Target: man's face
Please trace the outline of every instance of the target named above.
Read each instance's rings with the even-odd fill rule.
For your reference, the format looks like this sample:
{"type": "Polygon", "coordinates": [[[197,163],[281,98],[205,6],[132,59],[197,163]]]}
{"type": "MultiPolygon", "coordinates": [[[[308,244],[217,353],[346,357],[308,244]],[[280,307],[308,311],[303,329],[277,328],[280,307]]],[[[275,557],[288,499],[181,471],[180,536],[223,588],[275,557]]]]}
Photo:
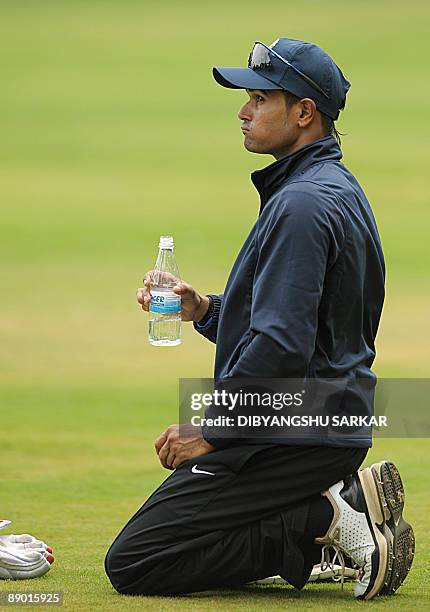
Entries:
{"type": "Polygon", "coordinates": [[[252,90],[246,89],[249,99],[243,106],[237,115],[242,122],[242,129],[244,136],[244,145],[247,151],[264,154],[271,154],[278,158],[294,143],[297,137],[297,125],[288,120],[292,110],[287,108],[283,91],[275,90],[252,90]]]}

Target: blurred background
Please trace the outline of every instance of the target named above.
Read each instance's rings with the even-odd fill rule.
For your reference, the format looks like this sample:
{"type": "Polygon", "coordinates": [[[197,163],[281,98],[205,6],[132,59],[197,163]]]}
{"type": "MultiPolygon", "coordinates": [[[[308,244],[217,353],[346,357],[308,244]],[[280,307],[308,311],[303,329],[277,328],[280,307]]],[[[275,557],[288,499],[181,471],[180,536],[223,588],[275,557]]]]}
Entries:
{"type": "MultiPolygon", "coordinates": [[[[103,575],[102,560],[107,544],[164,475],[151,448],[154,437],[177,418],[178,377],[211,377],[215,348],[184,324],[182,346],[156,349],[147,342],[147,315],[136,306],[135,291],[155,261],[159,235],[172,233],[181,276],[202,292],[222,292],[235,257],[258,214],[259,198],[249,179],[250,172],[273,162],[273,158],[249,154],[243,147],[237,111],[247,97],[244,91],[230,91],[217,86],[211,75],[212,65],[245,65],[255,39],[269,43],[281,36],[311,40],[331,54],[353,85],[337,128],[347,134],[343,139],[344,161],[364,187],[377,219],[387,263],[387,296],[377,344],[376,374],[387,377],[427,377],[430,370],[429,296],[430,154],[428,35],[430,8],[427,2],[310,0],[300,3],[242,1],[209,3],[166,0],[22,1],[1,1],[0,190],[1,195],[0,438],[1,465],[6,467],[0,485],[0,514],[15,521],[16,531],[34,531],[57,544],[59,565],[47,577],[43,587],[69,585],[73,608],[96,606],[111,593],[103,575]]],[[[425,451],[419,441],[391,444],[384,440],[381,452],[391,452],[413,481],[416,466],[425,451]]]]}

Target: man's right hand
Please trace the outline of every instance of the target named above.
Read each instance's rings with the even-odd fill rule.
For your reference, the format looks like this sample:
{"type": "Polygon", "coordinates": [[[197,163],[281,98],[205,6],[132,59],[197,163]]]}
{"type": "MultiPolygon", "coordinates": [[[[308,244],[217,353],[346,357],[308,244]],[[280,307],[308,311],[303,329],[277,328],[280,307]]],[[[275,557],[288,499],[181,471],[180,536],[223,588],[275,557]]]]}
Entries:
{"type": "MultiPolygon", "coordinates": [[[[209,297],[200,295],[190,284],[180,280],[177,285],[172,288],[174,292],[181,296],[181,319],[184,321],[191,321],[198,322],[202,320],[208,309],[209,305],[209,297]]],[[[144,311],[149,311],[151,278],[154,271],[150,270],[145,275],[143,281],[145,286],[138,289],[136,293],[137,300],[144,311]]]]}

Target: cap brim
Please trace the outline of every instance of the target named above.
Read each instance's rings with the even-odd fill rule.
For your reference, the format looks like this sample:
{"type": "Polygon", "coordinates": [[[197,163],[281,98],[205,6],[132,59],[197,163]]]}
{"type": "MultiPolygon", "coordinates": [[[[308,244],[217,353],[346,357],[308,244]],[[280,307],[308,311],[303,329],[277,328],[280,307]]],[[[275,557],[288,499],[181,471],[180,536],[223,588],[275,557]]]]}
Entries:
{"type": "Polygon", "coordinates": [[[258,89],[265,90],[269,89],[278,90],[282,89],[279,85],[263,77],[250,68],[236,67],[213,67],[213,75],[216,81],[223,87],[235,89],[258,89]]]}

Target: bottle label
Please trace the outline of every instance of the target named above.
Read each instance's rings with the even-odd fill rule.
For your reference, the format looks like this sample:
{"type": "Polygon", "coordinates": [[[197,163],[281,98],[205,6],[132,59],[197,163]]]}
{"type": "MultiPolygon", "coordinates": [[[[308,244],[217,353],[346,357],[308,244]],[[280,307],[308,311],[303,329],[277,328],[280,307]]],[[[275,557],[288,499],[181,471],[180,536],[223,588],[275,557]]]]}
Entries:
{"type": "Polygon", "coordinates": [[[151,294],[150,311],[160,313],[180,313],[181,309],[181,299],[178,295],[173,292],[163,292],[151,290],[151,294]]]}

